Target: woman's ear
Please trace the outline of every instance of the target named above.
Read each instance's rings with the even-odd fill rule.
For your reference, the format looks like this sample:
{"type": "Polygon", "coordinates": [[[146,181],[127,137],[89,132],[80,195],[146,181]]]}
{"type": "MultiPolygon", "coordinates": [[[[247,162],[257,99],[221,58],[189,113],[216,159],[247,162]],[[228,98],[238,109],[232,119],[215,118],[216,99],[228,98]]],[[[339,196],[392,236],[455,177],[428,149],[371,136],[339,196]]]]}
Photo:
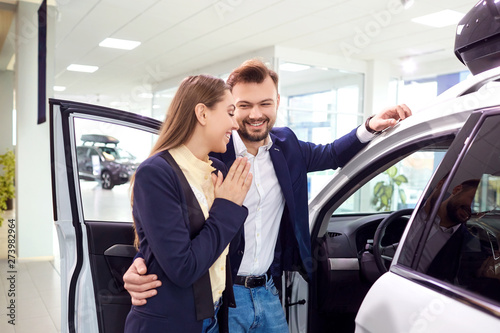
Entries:
{"type": "Polygon", "coordinates": [[[206,125],[207,107],[202,103],[198,103],[195,107],[195,113],[198,121],[202,126],[206,125]]]}

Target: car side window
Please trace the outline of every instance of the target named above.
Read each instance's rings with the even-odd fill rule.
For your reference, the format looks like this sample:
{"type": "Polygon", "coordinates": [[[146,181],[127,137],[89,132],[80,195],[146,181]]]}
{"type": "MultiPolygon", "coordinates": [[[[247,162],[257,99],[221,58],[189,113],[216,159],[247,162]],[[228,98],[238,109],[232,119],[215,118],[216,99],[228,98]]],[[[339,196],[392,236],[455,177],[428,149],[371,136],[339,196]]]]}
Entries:
{"type": "Polygon", "coordinates": [[[423,192],[426,185],[432,174],[441,161],[445,153],[445,148],[425,148],[411,154],[400,161],[396,163],[377,175],[359,189],[337,208],[334,214],[372,214],[370,213],[393,211],[408,208],[414,208],[418,199],[423,192]]]}
{"type": "Polygon", "coordinates": [[[74,118],[74,127],[79,185],[84,218],[87,221],[101,221],[132,222],[130,199],[130,181],[138,165],[147,158],[158,135],[135,128],[88,119],[74,118]]]}
{"type": "Polygon", "coordinates": [[[451,167],[427,193],[423,202],[414,216],[398,261],[399,264],[412,267],[418,271],[471,292],[477,293],[483,297],[500,303],[500,253],[499,249],[500,237],[500,142],[498,138],[498,128],[500,124],[500,116],[490,116],[482,125],[456,170],[451,167]]]}

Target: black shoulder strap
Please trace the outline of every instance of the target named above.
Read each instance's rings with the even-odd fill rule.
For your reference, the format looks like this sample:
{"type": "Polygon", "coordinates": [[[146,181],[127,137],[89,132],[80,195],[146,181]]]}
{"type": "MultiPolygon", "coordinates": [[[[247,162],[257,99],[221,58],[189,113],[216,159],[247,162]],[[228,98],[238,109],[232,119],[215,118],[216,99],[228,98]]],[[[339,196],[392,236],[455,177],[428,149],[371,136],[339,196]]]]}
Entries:
{"type": "MultiPolygon", "coordinates": [[[[179,166],[168,151],[166,151],[160,155],[173,169],[179,179],[186,199],[190,226],[190,236],[192,240],[201,230],[205,222],[205,218],[200,206],[187,180],[179,166]]],[[[193,284],[193,289],[197,320],[201,320],[213,317],[214,315],[214,306],[212,294],[211,283],[208,271],[193,284]]]]}
{"type": "Polygon", "coordinates": [[[179,179],[185,196],[188,209],[189,223],[191,240],[199,233],[203,226],[205,222],[205,218],[202,210],[197,199],[193,192],[191,187],[188,182],[185,176],[179,166],[168,151],[166,151],[160,156],[167,161],[173,169],[179,179]]]}

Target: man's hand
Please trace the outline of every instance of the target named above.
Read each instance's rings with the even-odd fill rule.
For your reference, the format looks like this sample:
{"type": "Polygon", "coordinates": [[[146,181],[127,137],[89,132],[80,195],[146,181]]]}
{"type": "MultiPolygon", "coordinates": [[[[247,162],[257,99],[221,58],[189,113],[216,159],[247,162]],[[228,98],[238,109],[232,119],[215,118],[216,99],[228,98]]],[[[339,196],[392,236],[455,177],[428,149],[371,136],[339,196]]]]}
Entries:
{"type": "Polygon", "coordinates": [[[157,280],[157,275],[154,274],[146,275],[147,269],[143,258],[136,258],[123,277],[124,283],[124,288],[128,291],[131,296],[132,304],[138,306],[143,305],[147,303],[146,299],[158,294],[155,288],[161,287],[161,281],[157,280]]]}
{"type": "Polygon", "coordinates": [[[377,132],[382,131],[388,128],[388,127],[392,127],[396,125],[398,121],[402,120],[412,115],[411,111],[405,104],[401,104],[391,107],[387,108],[382,111],[371,118],[369,122],[369,128],[377,132]]]}

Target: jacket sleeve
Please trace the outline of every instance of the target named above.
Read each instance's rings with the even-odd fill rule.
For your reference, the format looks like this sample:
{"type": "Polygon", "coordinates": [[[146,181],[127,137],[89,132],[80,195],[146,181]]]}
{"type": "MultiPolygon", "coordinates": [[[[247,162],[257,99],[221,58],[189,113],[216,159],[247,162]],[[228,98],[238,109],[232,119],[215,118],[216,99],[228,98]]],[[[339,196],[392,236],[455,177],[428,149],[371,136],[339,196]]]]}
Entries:
{"type": "Polygon", "coordinates": [[[298,141],[306,164],[307,172],[320,171],[328,169],[335,169],[339,167],[342,167],[364,147],[368,144],[366,143],[361,143],[356,134],[356,129],[329,144],[323,145],[318,145],[308,142],[298,141]]]}
{"type": "Polygon", "coordinates": [[[135,178],[133,212],[139,235],[142,236],[140,250],[148,260],[148,254],[153,255],[163,271],[172,282],[182,287],[189,286],[205,273],[222,252],[242,225],[248,214],[247,209],[227,200],[216,198],[210,210],[209,217],[199,234],[191,240],[190,237],[187,216],[187,209],[181,187],[174,172],[166,162],[161,166],[159,161],[155,164],[147,164],[138,169],[135,178]],[[148,253],[148,246],[153,254],[148,253]]]}

